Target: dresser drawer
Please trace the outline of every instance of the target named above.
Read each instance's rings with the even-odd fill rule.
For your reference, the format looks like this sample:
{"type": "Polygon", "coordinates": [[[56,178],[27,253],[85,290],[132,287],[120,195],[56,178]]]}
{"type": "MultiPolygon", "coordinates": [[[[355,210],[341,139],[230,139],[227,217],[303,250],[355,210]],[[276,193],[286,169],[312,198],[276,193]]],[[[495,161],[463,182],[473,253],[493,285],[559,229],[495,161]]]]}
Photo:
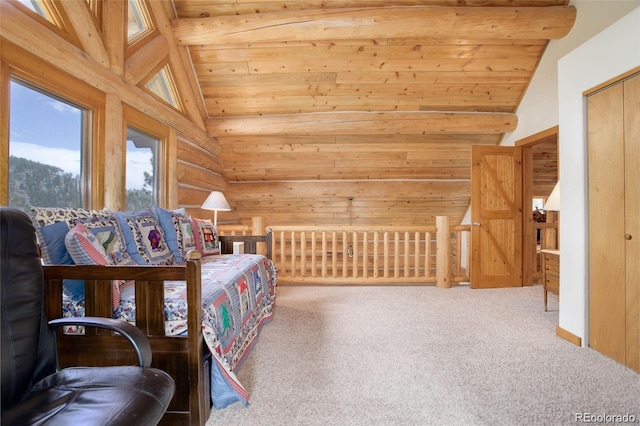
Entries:
{"type": "Polygon", "coordinates": [[[545,282],[544,284],[546,291],[550,292],[557,295],[559,294],[559,281],[558,276],[552,276],[548,275],[546,276],[545,277],[545,282]]]}
{"type": "Polygon", "coordinates": [[[559,279],[559,252],[555,251],[550,253],[543,251],[542,256],[543,267],[542,267],[544,294],[544,298],[545,312],[547,309],[547,292],[551,292],[552,294],[559,295],[559,288],[560,284],[559,279]]]}

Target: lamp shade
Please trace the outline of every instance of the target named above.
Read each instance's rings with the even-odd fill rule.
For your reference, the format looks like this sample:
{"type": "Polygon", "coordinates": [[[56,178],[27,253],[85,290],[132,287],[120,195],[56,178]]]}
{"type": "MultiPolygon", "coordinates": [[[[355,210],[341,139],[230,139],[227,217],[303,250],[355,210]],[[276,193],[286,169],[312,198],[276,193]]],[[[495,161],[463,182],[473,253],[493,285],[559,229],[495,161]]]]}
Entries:
{"type": "Polygon", "coordinates": [[[202,209],[220,211],[229,211],[232,210],[222,192],[218,191],[212,191],[204,202],[201,207],[202,209]]]}
{"type": "Polygon", "coordinates": [[[545,211],[560,211],[560,182],[558,181],[555,186],[546,202],[544,206],[545,211]]]}

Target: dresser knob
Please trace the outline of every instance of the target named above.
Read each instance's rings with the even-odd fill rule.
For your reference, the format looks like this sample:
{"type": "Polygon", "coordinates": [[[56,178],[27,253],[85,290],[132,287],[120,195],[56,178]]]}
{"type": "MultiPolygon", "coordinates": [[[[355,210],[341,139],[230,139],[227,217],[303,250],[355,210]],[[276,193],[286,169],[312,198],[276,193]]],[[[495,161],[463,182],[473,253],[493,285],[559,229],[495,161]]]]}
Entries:
{"type": "Polygon", "coordinates": [[[632,238],[633,237],[629,234],[625,234],[624,236],[625,240],[631,240],[632,238]]]}

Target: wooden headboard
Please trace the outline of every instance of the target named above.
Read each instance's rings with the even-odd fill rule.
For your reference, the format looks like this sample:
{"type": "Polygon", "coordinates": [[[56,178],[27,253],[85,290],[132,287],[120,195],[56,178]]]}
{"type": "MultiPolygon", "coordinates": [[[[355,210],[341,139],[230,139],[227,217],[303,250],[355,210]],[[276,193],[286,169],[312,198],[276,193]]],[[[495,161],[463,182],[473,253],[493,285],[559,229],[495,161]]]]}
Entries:
{"type": "Polygon", "coordinates": [[[219,236],[219,238],[221,249],[221,253],[225,254],[229,254],[233,253],[233,242],[244,242],[244,252],[255,254],[257,253],[257,247],[258,243],[266,243],[266,257],[272,260],[271,239],[272,235],[269,231],[266,235],[231,235],[219,236]]]}

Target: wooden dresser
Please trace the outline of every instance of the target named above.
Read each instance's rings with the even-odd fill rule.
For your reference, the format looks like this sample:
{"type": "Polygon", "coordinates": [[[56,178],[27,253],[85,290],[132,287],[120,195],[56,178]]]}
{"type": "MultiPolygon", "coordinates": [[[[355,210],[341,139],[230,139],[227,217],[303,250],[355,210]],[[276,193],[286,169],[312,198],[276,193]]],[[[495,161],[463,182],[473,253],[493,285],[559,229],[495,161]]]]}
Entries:
{"type": "Polygon", "coordinates": [[[544,299],[544,308],[547,312],[547,293],[550,292],[556,295],[559,295],[559,288],[560,284],[559,279],[559,257],[560,253],[559,250],[554,250],[546,249],[541,251],[542,255],[542,276],[544,299]]]}

